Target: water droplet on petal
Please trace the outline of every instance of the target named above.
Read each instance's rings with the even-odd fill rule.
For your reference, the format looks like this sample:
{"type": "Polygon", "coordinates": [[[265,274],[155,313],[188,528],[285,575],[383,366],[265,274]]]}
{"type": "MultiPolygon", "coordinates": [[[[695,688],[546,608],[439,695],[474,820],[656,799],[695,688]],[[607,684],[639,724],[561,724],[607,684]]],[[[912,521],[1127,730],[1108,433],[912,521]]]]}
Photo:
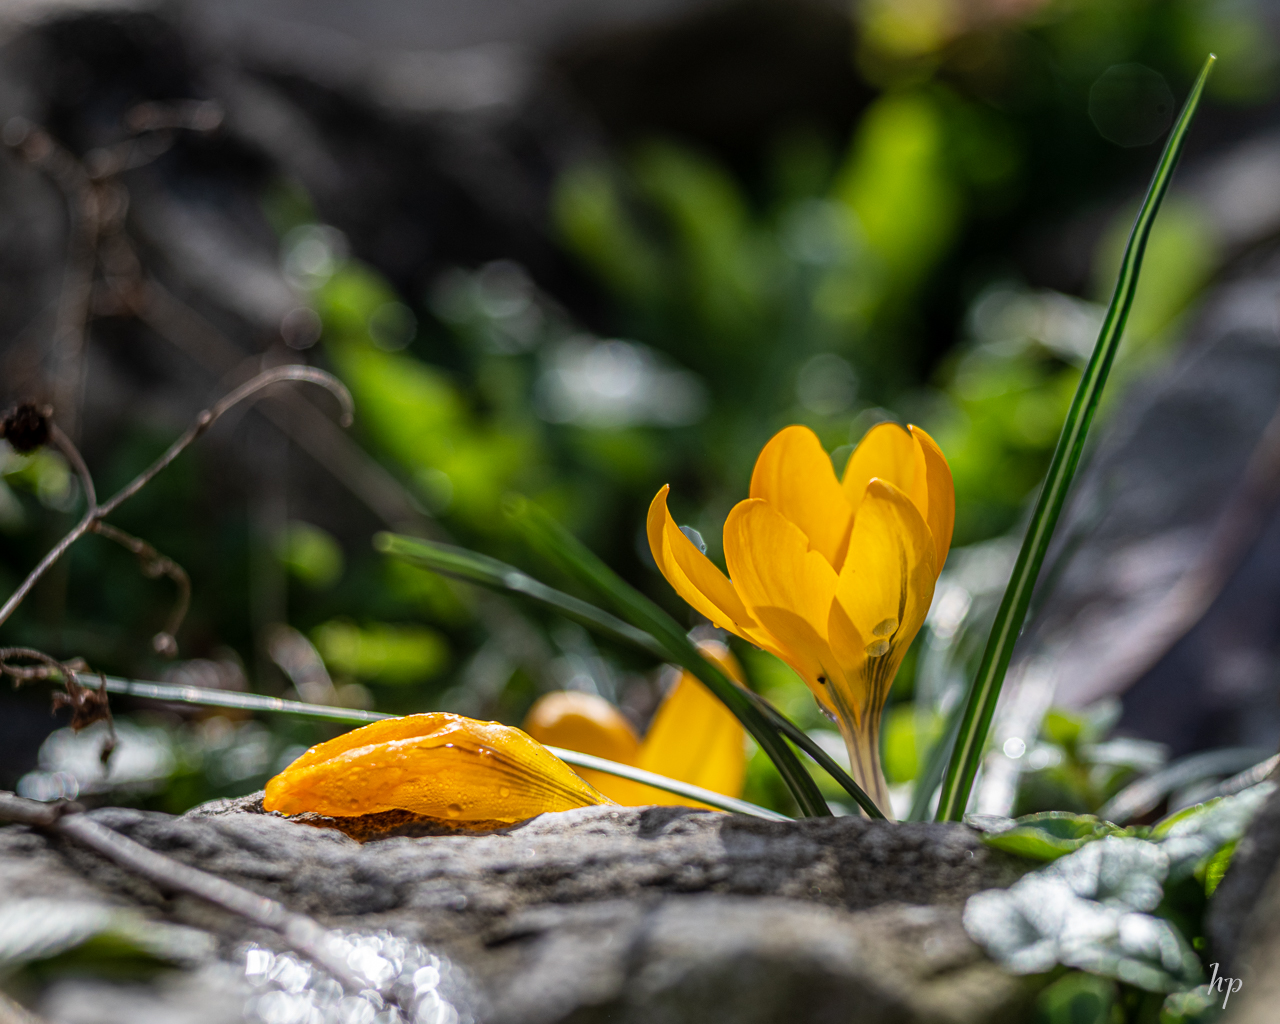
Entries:
{"type": "Polygon", "coordinates": [[[447,815],[451,818],[459,817],[462,813],[462,808],[459,804],[453,803],[446,808],[447,815]]]}
{"type": "Polygon", "coordinates": [[[868,657],[880,657],[887,653],[890,648],[889,640],[880,639],[867,644],[866,651],[868,657]]]}
{"type": "Polygon", "coordinates": [[[499,795],[504,798],[509,797],[511,792],[510,788],[506,786],[501,786],[499,789],[499,795]]]}
{"type": "Polygon", "coordinates": [[[887,637],[893,634],[897,630],[899,623],[898,619],[891,617],[883,620],[873,628],[872,633],[877,637],[887,637]]]}

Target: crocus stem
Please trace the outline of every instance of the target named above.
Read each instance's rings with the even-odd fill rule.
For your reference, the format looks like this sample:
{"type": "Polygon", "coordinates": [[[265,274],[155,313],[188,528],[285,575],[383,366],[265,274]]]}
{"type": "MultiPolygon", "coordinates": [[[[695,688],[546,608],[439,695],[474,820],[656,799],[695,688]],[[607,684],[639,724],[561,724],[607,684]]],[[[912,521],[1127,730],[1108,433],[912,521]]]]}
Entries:
{"type": "Polygon", "coordinates": [[[892,810],[880,760],[879,743],[881,720],[881,708],[864,708],[861,714],[855,713],[838,689],[832,687],[831,694],[836,708],[836,718],[849,755],[851,775],[888,820],[893,820],[892,810]]]}
{"type": "Polygon", "coordinates": [[[894,820],[888,793],[887,785],[880,763],[878,744],[879,721],[869,735],[845,732],[844,736],[850,759],[851,774],[876,804],[888,820],[894,820]]]}

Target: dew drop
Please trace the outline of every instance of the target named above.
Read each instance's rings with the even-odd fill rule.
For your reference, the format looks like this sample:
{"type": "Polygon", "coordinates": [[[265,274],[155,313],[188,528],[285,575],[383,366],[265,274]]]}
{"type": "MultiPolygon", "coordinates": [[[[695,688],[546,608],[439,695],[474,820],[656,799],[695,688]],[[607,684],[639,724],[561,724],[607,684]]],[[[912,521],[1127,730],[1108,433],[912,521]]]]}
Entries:
{"type": "Polygon", "coordinates": [[[447,815],[451,818],[458,818],[462,813],[462,807],[458,804],[454,803],[448,805],[446,809],[447,815]]]}
{"type": "Polygon", "coordinates": [[[874,627],[872,631],[876,637],[888,637],[897,630],[899,624],[898,619],[891,617],[883,620],[874,627]]]}
{"type": "Polygon", "coordinates": [[[510,788],[506,786],[501,786],[499,789],[499,793],[500,797],[505,798],[510,796],[511,792],[510,788]]]}
{"type": "Polygon", "coordinates": [[[889,640],[880,639],[872,642],[866,646],[866,652],[868,657],[880,657],[887,653],[890,648],[889,640]]]}

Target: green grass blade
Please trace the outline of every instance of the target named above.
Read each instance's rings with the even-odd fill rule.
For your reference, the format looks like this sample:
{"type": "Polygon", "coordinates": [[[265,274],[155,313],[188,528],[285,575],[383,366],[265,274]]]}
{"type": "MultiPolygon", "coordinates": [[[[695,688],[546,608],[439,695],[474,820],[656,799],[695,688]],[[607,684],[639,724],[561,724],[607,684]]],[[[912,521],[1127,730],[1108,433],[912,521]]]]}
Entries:
{"type": "Polygon", "coordinates": [[[692,784],[682,782],[641,769],[563,748],[548,746],[550,752],[572,766],[595,770],[647,785],[710,805],[722,810],[773,820],[784,821],[792,820],[787,816],[743,800],[725,796],[692,784]]]}
{"type": "MultiPolygon", "coordinates": [[[[126,679],[82,675],[77,677],[82,685],[95,689],[105,682],[107,692],[169,702],[229,708],[240,710],[283,714],[356,724],[366,724],[395,717],[384,713],[311,704],[247,693],[126,679]]],[[[641,769],[558,747],[546,747],[550,752],[572,766],[590,769],[638,782],[730,812],[746,814],[770,820],[790,820],[785,816],[763,807],[641,769]]]]}
{"type": "MultiPolygon", "coordinates": [[[[590,604],[547,586],[509,565],[480,554],[430,541],[384,533],[375,537],[375,547],[380,551],[451,577],[512,594],[539,603],[571,618],[602,636],[633,647],[660,660],[674,660],[672,651],[653,636],[590,604]]],[[[757,694],[734,687],[739,693],[743,693],[774,726],[821,767],[873,818],[883,818],[883,813],[839,764],[808,735],[757,694]]],[[[671,623],[671,632],[696,652],[674,621],[666,617],[671,623]]],[[[666,615],[654,606],[657,616],[666,615]]]]}
{"type": "Polygon", "coordinates": [[[1034,591],[1034,586],[1084,447],[1086,437],[1119,345],[1135,295],[1140,269],[1151,228],[1168,188],[1206,82],[1216,58],[1210,55],[1173,127],[1130,236],[1120,268],[1116,287],[1096,344],[1071,405],[1025,537],[975,677],[941,792],[936,820],[960,820],[965,812],[1008,665],[1034,591]]]}
{"type": "Polygon", "coordinates": [[[928,821],[932,797],[942,781],[959,727],[964,706],[958,701],[947,716],[942,733],[930,749],[923,769],[915,781],[912,804],[906,819],[910,821],[928,821]]]}
{"type": "Polygon", "coordinates": [[[828,753],[802,729],[760,696],[748,691],[749,695],[765,715],[781,733],[817,763],[867,814],[870,818],[884,820],[886,816],[870,797],[828,753]]]}
{"type": "Polygon", "coordinates": [[[703,657],[678,623],[651,601],[629,585],[547,513],[524,498],[515,497],[508,502],[507,513],[533,547],[545,554],[610,603],[625,621],[654,637],[666,650],[665,658],[696,675],[735,715],[775,765],[805,816],[827,816],[831,813],[816,784],[786,742],[780,729],[746,690],[736,685],[715,665],[703,657]]]}
{"type": "Polygon", "coordinates": [[[130,680],[109,676],[78,674],[77,679],[85,687],[95,689],[104,684],[107,692],[159,701],[268,713],[276,713],[362,725],[394,717],[387,714],[364,710],[311,704],[249,693],[147,681],[130,680]]]}
{"type": "Polygon", "coordinates": [[[506,563],[468,550],[440,543],[389,533],[380,533],[374,537],[374,548],[380,552],[449,577],[517,595],[548,607],[606,637],[646,652],[661,660],[668,657],[665,647],[649,634],[589,603],[549,587],[506,563]]]}

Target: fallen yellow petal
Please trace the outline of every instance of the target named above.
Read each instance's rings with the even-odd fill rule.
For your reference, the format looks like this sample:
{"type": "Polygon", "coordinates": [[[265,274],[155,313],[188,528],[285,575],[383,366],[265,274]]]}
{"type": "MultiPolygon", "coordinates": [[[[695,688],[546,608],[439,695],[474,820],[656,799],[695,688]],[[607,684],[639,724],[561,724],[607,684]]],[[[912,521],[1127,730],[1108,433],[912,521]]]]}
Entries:
{"type": "Polygon", "coordinates": [[[399,810],[452,821],[521,821],[543,813],[610,802],[537,742],[518,729],[446,713],[426,713],[374,723],[312,748],[267,784],[263,808],[290,815],[311,812],[332,817],[349,817],[399,810]]]}

